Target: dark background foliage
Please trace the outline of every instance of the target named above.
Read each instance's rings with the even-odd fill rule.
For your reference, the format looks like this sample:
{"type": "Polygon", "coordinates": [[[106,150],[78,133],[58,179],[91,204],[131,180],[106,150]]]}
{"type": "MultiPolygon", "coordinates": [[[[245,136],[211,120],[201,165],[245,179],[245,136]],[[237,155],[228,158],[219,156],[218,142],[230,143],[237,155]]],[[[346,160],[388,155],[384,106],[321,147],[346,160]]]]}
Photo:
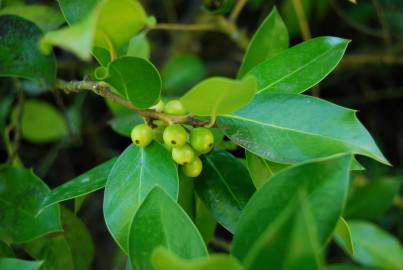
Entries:
{"type": "MultiPolygon", "coordinates": [[[[306,12],[311,36],[328,35],[351,39],[346,55],[336,70],[317,87],[312,90],[313,94],[341,105],[359,110],[358,116],[376,140],[393,167],[386,167],[364,159],[360,160],[367,169],[365,176],[361,174],[354,178],[357,186],[369,181],[386,176],[402,178],[403,144],[403,23],[403,2],[396,0],[358,0],[357,6],[346,1],[330,0],[304,0],[306,12]]],[[[84,94],[67,96],[60,92],[36,91],[28,84],[22,84],[25,98],[34,96],[55,104],[64,114],[68,123],[68,136],[60,141],[49,144],[32,144],[24,140],[20,141],[18,154],[25,165],[34,169],[47,183],[50,187],[54,187],[93,167],[101,162],[119,154],[130,142],[128,138],[121,136],[113,131],[108,123],[112,116],[105,103],[101,98],[91,94],[84,94]],[[68,118],[68,111],[75,113],[77,119],[68,118]]],[[[224,34],[209,32],[172,32],[154,31],[149,34],[152,49],[151,60],[161,70],[170,58],[181,53],[190,53],[198,56],[206,67],[207,73],[200,76],[221,75],[235,77],[244,51],[224,34]]],[[[116,266],[123,263],[123,258],[107,231],[102,216],[102,192],[96,192],[86,200],[79,214],[89,228],[96,244],[96,256],[93,269],[120,269],[116,266]]],[[[149,14],[156,15],[159,22],[183,23],[192,23],[203,20],[205,13],[201,8],[201,1],[193,0],[142,0],[149,14]]],[[[271,10],[274,0],[251,0],[239,18],[239,27],[251,36],[261,21],[271,10]]],[[[92,72],[96,62],[85,63],[81,62],[73,56],[60,50],[56,50],[59,61],[58,76],[66,80],[79,79],[92,72]]],[[[403,240],[403,198],[395,199],[395,205],[376,221],[403,240]]],[[[275,1],[289,29],[292,45],[301,42],[303,38],[299,28],[298,19],[290,5],[291,1],[275,1]]],[[[14,80],[1,78],[0,83],[0,99],[13,98],[15,105],[18,101],[14,80]]],[[[333,261],[347,260],[338,247],[331,246],[328,253],[328,260],[333,261]]],[[[219,239],[229,239],[229,234],[220,227],[217,232],[219,239]]],[[[8,158],[2,143],[0,149],[2,163],[8,158]]],[[[244,152],[240,149],[233,151],[237,156],[242,157],[244,152]]],[[[47,2],[43,1],[27,0],[28,3],[47,2]]],[[[216,251],[221,251],[220,247],[212,246],[216,251]]],[[[47,1],[52,5],[54,1],[47,1]]]]}

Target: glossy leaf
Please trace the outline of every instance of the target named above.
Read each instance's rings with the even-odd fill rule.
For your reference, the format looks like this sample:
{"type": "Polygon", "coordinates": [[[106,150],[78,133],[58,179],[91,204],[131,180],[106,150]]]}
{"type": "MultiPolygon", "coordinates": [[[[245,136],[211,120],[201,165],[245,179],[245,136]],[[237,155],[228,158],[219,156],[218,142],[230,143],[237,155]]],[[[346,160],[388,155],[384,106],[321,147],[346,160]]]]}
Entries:
{"type": "Polygon", "coordinates": [[[56,68],[55,59],[53,54],[45,55],[39,50],[38,43],[43,34],[39,27],[33,23],[24,19],[23,18],[11,15],[6,15],[4,16],[0,16],[0,77],[11,76],[19,77],[33,80],[43,85],[53,83],[56,75],[56,68]]]}
{"type": "Polygon", "coordinates": [[[243,268],[236,259],[230,256],[221,254],[219,255],[212,255],[207,258],[190,260],[185,260],[180,258],[171,252],[167,249],[162,247],[157,247],[152,254],[151,260],[155,270],[217,270],[221,269],[236,270],[242,270],[243,268]]]}
{"type": "Polygon", "coordinates": [[[310,88],[325,78],[337,65],[343,56],[349,41],[334,37],[319,37],[304,42],[282,52],[258,65],[248,73],[256,77],[257,81],[257,94],[265,91],[283,93],[300,93],[310,88]]]}
{"type": "Polygon", "coordinates": [[[46,234],[62,230],[60,222],[59,210],[58,206],[53,206],[48,208],[39,215],[36,216],[38,210],[44,197],[48,194],[50,190],[42,180],[35,176],[31,170],[20,168],[16,168],[8,166],[2,166],[0,170],[0,214],[0,239],[10,242],[19,243],[26,242],[46,234]]]}
{"type": "Polygon", "coordinates": [[[127,49],[126,56],[137,57],[147,59],[151,58],[150,57],[150,50],[151,50],[149,42],[146,37],[145,33],[139,33],[139,34],[133,37],[130,41],[127,49]]]}
{"type": "Polygon", "coordinates": [[[241,78],[254,67],[260,63],[274,56],[280,52],[288,48],[289,42],[288,32],[286,27],[279,13],[275,6],[270,13],[261,24],[250,42],[247,50],[244,57],[242,64],[238,73],[238,78],[241,78]]]}
{"type": "Polygon", "coordinates": [[[0,258],[0,270],[39,270],[41,267],[43,263],[42,261],[32,261],[24,260],[13,258],[0,258]]]}
{"type": "Polygon", "coordinates": [[[401,182],[401,180],[397,178],[384,178],[369,182],[366,186],[359,188],[355,189],[354,192],[349,200],[346,208],[345,215],[347,218],[364,219],[374,219],[382,215],[391,205],[395,197],[398,193],[401,182]]]}
{"type": "Polygon", "coordinates": [[[94,255],[94,245],[91,236],[83,222],[68,210],[62,208],[62,220],[64,232],[60,234],[52,234],[30,242],[24,245],[24,249],[34,258],[37,259],[44,260],[44,269],[55,270],[88,270],[94,255]]]}
{"type": "Polygon", "coordinates": [[[118,244],[123,250],[127,251],[128,247],[128,238],[131,223],[136,212],[150,191],[157,185],[164,189],[173,199],[176,199],[179,187],[177,169],[169,152],[160,144],[154,142],[145,148],[140,148],[132,144],[123,152],[115,163],[108,177],[105,190],[103,209],[106,223],[110,232],[118,244]]]}
{"type": "Polygon", "coordinates": [[[194,183],[194,179],[191,178],[184,175],[182,171],[180,171],[179,174],[179,188],[178,203],[192,220],[196,219],[195,218],[195,208],[196,204],[195,202],[194,183]]]}
{"type": "Polygon", "coordinates": [[[213,238],[216,230],[217,224],[216,220],[214,218],[207,208],[201,200],[201,199],[196,196],[195,216],[195,220],[194,221],[196,226],[198,230],[202,236],[206,244],[208,244],[213,238]]]}
{"type": "Polygon", "coordinates": [[[180,99],[183,104],[189,112],[199,116],[213,116],[231,113],[241,108],[249,103],[255,95],[256,87],[256,83],[253,77],[249,76],[240,81],[233,80],[221,77],[215,77],[204,80],[195,86],[180,99]]]}
{"type": "Polygon", "coordinates": [[[27,140],[34,143],[46,143],[61,139],[67,134],[67,125],[65,120],[61,113],[52,105],[46,102],[37,100],[26,100],[23,105],[22,109],[21,128],[22,133],[22,137],[27,140]]]}
{"type": "Polygon", "coordinates": [[[175,55],[166,62],[161,72],[162,79],[164,88],[164,94],[171,96],[180,96],[184,94],[187,90],[200,81],[205,77],[207,73],[207,69],[205,65],[200,58],[195,55],[191,54],[182,54],[184,53],[175,55]]]}
{"type": "Polygon", "coordinates": [[[118,92],[124,97],[131,101],[134,105],[140,108],[148,108],[155,104],[159,97],[161,92],[161,79],[157,69],[148,61],[142,58],[134,57],[121,57],[109,64],[109,78],[105,80],[118,92]]]}
{"type": "Polygon", "coordinates": [[[28,5],[18,4],[16,5],[10,5],[0,10],[0,15],[12,15],[19,16],[34,23],[41,28],[44,32],[58,28],[62,24],[64,23],[64,19],[60,12],[54,8],[50,6],[42,5],[38,4],[28,5]]]}
{"type": "Polygon", "coordinates": [[[130,137],[131,131],[132,130],[134,126],[144,123],[144,118],[143,118],[137,114],[133,113],[129,113],[131,114],[126,114],[120,115],[111,119],[108,123],[112,128],[113,130],[123,136],[130,137]]]}
{"type": "Polygon", "coordinates": [[[242,210],[255,190],[251,179],[246,168],[241,164],[239,160],[227,152],[223,151],[214,151],[203,158],[203,170],[201,174],[195,182],[195,190],[200,198],[218,222],[228,230],[233,233],[242,210]]]}
{"type": "Polygon", "coordinates": [[[349,225],[347,222],[344,218],[340,217],[335,229],[335,236],[338,240],[339,243],[343,243],[344,249],[348,251],[349,253],[353,255],[355,253],[353,244],[352,239],[351,231],[350,230],[349,225]]]}
{"type": "Polygon", "coordinates": [[[57,187],[50,192],[44,199],[40,208],[43,209],[56,203],[75,198],[85,195],[100,189],[104,187],[108,176],[117,158],[114,158],[101,164],[63,184],[57,187]]]}
{"type": "Polygon", "coordinates": [[[314,225],[317,229],[318,238],[321,244],[325,243],[333,231],[336,225],[346,200],[349,181],[349,171],[351,160],[351,155],[342,154],[322,159],[314,160],[291,167],[280,172],[276,175],[255,193],[249,201],[243,211],[237,226],[231,252],[242,261],[246,258],[253,245],[271,224],[273,224],[290,203],[294,200],[301,190],[305,191],[303,200],[308,202],[314,218],[314,225]]]}
{"type": "Polygon", "coordinates": [[[84,0],[86,1],[80,0],[58,0],[59,5],[66,20],[69,24],[73,24],[78,22],[89,15],[95,9],[97,5],[101,0],[84,0]]]}
{"type": "Polygon", "coordinates": [[[353,244],[355,249],[355,253],[353,259],[363,265],[371,267],[378,267],[384,269],[390,270],[403,269],[403,249],[397,238],[373,224],[365,221],[350,221],[349,223],[353,239],[353,244]]]}
{"type": "Polygon", "coordinates": [[[288,168],[288,165],[276,163],[271,162],[260,157],[256,155],[251,152],[246,150],[245,152],[248,170],[251,177],[256,188],[259,189],[267,181],[274,175],[283,169],[288,168]]]}
{"type": "Polygon", "coordinates": [[[265,92],[256,96],[254,100],[248,106],[233,114],[218,117],[217,124],[231,140],[257,155],[277,163],[290,164],[343,152],[351,151],[356,154],[368,156],[388,165],[388,162],[382,154],[368,132],[358,120],[353,110],[347,109],[314,97],[295,94],[284,94],[265,92]]]}
{"type": "Polygon", "coordinates": [[[159,187],[154,187],[140,207],[133,220],[131,227],[129,239],[129,258],[134,269],[145,270],[152,269],[150,260],[152,252],[157,246],[162,246],[184,259],[192,259],[206,257],[208,254],[206,247],[200,234],[191,220],[175,201],[164,191],[159,187]]]}
{"type": "Polygon", "coordinates": [[[312,213],[306,201],[303,201],[303,190],[299,190],[298,198],[294,200],[284,208],[282,213],[268,226],[264,230],[264,231],[251,248],[251,249],[243,261],[246,269],[251,270],[256,270],[265,269],[269,264],[272,269],[287,270],[321,270],[322,259],[315,222],[312,213]]]}

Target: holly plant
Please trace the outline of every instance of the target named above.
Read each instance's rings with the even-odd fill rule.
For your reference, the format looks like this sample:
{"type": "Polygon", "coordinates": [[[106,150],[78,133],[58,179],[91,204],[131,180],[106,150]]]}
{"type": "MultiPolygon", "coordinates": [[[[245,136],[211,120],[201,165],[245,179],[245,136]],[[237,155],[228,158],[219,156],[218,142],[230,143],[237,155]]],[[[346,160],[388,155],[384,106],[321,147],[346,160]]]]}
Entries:
{"type": "MultiPolygon", "coordinates": [[[[5,1],[0,8],[0,74],[3,86],[13,90],[13,95],[2,95],[0,128],[8,158],[0,168],[0,270],[48,269],[81,270],[90,269],[95,250],[89,226],[76,215],[86,198],[95,191],[102,190],[103,204],[97,206],[105,221],[105,227],[120,250],[125,263],[120,269],[154,270],[200,270],[205,269],[258,270],[269,269],[298,270],[403,269],[403,253],[401,245],[393,236],[369,222],[351,218],[345,211],[352,171],[364,170],[355,156],[365,156],[386,165],[390,165],[367,130],[358,119],[355,110],[342,107],[306,93],[334,71],[351,41],[333,36],[314,37],[289,48],[288,31],[277,9],[273,8],[250,37],[238,28],[237,19],[247,1],[205,1],[199,4],[200,17],[196,23],[182,24],[161,23],[147,11],[139,0],[58,0],[58,5],[23,4],[19,1],[5,1]],[[125,151],[51,190],[40,176],[46,175],[44,167],[31,169],[18,150],[21,139],[36,145],[61,141],[60,147],[80,136],[80,111],[84,98],[93,100],[95,94],[104,99],[113,116],[109,123],[115,131],[128,138],[125,151]],[[157,38],[165,30],[197,33],[215,32],[229,42],[228,50],[245,50],[236,77],[214,75],[208,78],[200,59],[184,54],[167,64],[160,75],[158,59],[152,62],[151,37],[157,38]],[[325,261],[326,250],[334,240],[357,265],[331,265],[325,261]],[[68,94],[75,102],[63,112],[37,94],[50,91],[59,102],[68,94]],[[226,237],[218,241],[215,236],[218,226],[226,237]],[[70,206],[68,200],[74,200],[74,212],[70,206]],[[64,72],[72,64],[72,72],[64,72]],[[175,66],[185,63],[179,71],[175,66]],[[194,69],[202,71],[193,76],[194,69]]],[[[97,118],[97,125],[107,124],[105,119],[97,118]]]]}

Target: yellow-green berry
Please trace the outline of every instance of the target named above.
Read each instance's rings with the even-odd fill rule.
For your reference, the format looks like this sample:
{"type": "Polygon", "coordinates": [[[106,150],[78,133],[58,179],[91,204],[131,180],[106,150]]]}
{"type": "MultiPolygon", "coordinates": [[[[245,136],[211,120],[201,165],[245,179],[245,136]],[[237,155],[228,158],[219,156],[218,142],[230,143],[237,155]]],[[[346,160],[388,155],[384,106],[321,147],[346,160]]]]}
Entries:
{"type": "Polygon", "coordinates": [[[197,151],[204,154],[205,153],[209,152],[213,147],[214,143],[214,136],[212,132],[207,128],[203,127],[199,127],[191,130],[190,137],[190,142],[193,148],[197,151]]]}
{"type": "Polygon", "coordinates": [[[165,144],[171,147],[178,147],[182,146],[186,143],[187,137],[188,136],[186,131],[181,125],[177,124],[173,124],[165,128],[163,135],[163,140],[165,144]]]}
{"type": "Polygon", "coordinates": [[[184,115],[188,112],[187,111],[183,105],[179,100],[171,100],[166,104],[164,108],[164,112],[169,114],[176,115],[184,115]]]}
{"type": "Polygon", "coordinates": [[[131,132],[131,138],[134,144],[135,144],[141,147],[144,147],[151,143],[151,142],[153,138],[153,131],[151,127],[150,127],[146,124],[141,124],[134,127],[131,132]]]}
{"type": "Polygon", "coordinates": [[[189,177],[195,177],[199,176],[202,171],[202,161],[199,159],[201,158],[196,157],[190,162],[186,164],[182,167],[183,174],[189,177]]]}
{"type": "Polygon", "coordinates": [[[194,151],[191,147],[190,145],[186,144],[180,147],[176,147],[172,149],[172,157],[175,162],[181,165],[183,165],[187,164],[192,161],[195,157],[195,155],[194,151]]]}

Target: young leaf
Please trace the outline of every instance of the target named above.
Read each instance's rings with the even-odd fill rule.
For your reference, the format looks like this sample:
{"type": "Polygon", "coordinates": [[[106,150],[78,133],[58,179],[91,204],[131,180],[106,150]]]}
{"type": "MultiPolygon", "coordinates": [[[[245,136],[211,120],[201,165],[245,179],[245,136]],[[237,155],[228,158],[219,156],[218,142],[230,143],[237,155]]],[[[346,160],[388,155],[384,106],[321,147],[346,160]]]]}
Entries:
{"type": "Polygon", "coordinates": [[[105,80],[124,97],[131,101],[136,107],[145,109],[150,107],[155,104],[159,97],[161,92],[161,78],[156,68],[148,61],[142,58],[134,57],[122,57],[117,59],[109,64],[109,78],[105,80]]]}
{"type": "Polygon", "coordinates": [[[257,94],[266,91],[270,92],[289,93],[301,93],[318,83],[328,75],[337,65],[343,56],[349,41],[334,37],[319,37],[304,42],[291,48],[286,50],[258,65],[248,73],[256,77],[257,81],[257,94]]]}
{"type": "Polygon", "coordinates": [[[39,237],[48,233],[62,230],[60,222],[59,206],[53,206],[43,211],[40,215],[36,215],[39,208],[44,197],[48,194],[50,190],[42,180],[35,176],[31,170],[20,168],[16,168],[8,166],[2,166],[0,169],[0,183],[2,183],[2,187],[0,190],[0,238],[9,242],[19,243],[26,242],[39,237]]]}
{"type": "MultiPolygon", "coordinates": [[[[353,238],[353,245],[355,249],[355,254],[351,257],[362,265],[373,267],[378,267],[384,269],[390,270],[403,269],[403,249],[398,240],[392,235],[371,223],[363,221],[349,221],[350,227],[353,238]]],[[[344,247],[342,243],[338,242],[342,247],[344,247]]]]}
{"type": "Polygon", "coordinates": [[[205,65],[200,58],[195,55],[191,54],[177,54],[168,60],[165,64],[161,72],[164,88],[164,94],[171,96],[182,96],[188,89],[201,80],[206,76],[207,70],[205,65]]]}
{"type": "Polygon", "coordinates": [[[0,258],[0,270],[39,270],[41,267],[43,263],[42,261],[30,261],[13,258],[0,258]]]}
{"type": "Polygon", "coordinates": [[[170,154],[164,147],[154,141],[153,143],[145,148],[140,148],[132,144],[123,152],[115,163],[110,173],[105,187],[105,191],[103,209],[106,223],[110,232],[118,244],[124,251],[128,251],[128,237],[131,223],[136,212],[149,192],[157,185],[164,189],[173,199],[176,199],[179,187],[177,169],[170,154]]]}
{"type": "Polygon", "coordinates": [[[249,201],[242,213],[237,226],[232,248],[232,253],[242,261],[244,260],[254,244],[265,231],[279,216],[296,197],[300,190],[304,190],[304,201],[308,201],[313,214],[315,227],[318,229],[318,237],[321,244],[326,242],[334,229],[345,204],[349,182],[349,171],[352,155],[341,154],[330,157],[311,161],[285,169],[274,176],[255,193],[249,201]]]}
{"type": "Polygon", "coordinates": [[[150,258],[153,250],[158,246],[162,246],[184,259],[192,259],[206,257],[208,254],[206,247],[200,234],[191,220],[175,201],[164,191],[159,187],[154,187],[138,210],[132,222],[129,239],[129,256],[133,269],[144,270],[152,269],[150,258]]]}
{"type": "Polygon", "coordinates": [[[195,182],[195,190],[200,198],[218,222],[231,232],[233,232],[237,223],[242,210],[255,190],[251,179],[245,166],[242,165],[239,160],[227,152],[223,151],[214,151],[207,155],[203,159],[203,163],[204,167],[202,173],[195,182]]]}
{"type": "Polygon", "coordinates": [[[350,228],[346,220],[342,217],[340,217],[335,229],[335,236],[337,239],[339,243],[343,243],[344,249],[349,252],[348,253],[353,255],[355,253],[350,228]]]}
{"type": "Polygon", "coordinates": [[[231,140],[257,155],[277,163],[290,164],[343,152],[351,151],[356,154],[368,156],[386,164],[389,164],[378,148],[374,141],[368,132],[358,120],[353,110],[347,109],[314,97],[295,94],[285,94],[265,92],[258,95],[248,106],[233,114],[221,116],[217,120],[217,124],[231,140]]]}
{"type": "Polygon", "coordinates": [[[153,265],[155,270],[218,270],[222,269],[233,270],[242,270],[243,268],[236,259],[230,256],[221,254],[219,255],[212,255],[207,258],[190,260],[185,260],[178,257],[167,249],[163,247],[159,246],[153,251],[151,259],[153,265]]]}
{"type": "Polygon", "coordinates": [[[62,208],[62,220],[64,232],[60,234],[52,234],[32,241],[24,245],[24,248],[30,256],[36,259],[44,260],[44,268],[55,270],[88,270],[94,255],[94,247],[91,236],[88,231],[83,222],[68,210],[62,208]]]}
{"type": "Polygon", "coordinates": [[[42,210],[47,207],[63,201],[83,196],[90,193],[100,189],[104,187],[106,183],[107,178],[117,158],[114,158],[101,164],[63,184],[57,187],[50,192],[43,200],[41,207],[42,210]]]}
{"type": "Polygon", "coordinates": [[[183,104],[188,111],[198,116],[213,116],[231,113],[241,108],[250,102],[254,96],[256,91],[256,82],[254,78],[248,75],[245,79],[238,81],[220,77],[215,77],[204,80],[195,86],[180,99],[183,104]]]}
{"type": "Polygon", "coordinates": [[[257,270],[264,269],[268,264],[272,269],[287,270],[321,270],[322,259],[319,242],[317,236],[317,230],[313,215],[306,201],[303,201],[303,189],[298,197],[291,202],[283,211],[264,231],[254,244],[244,260],[245,268],[249,270],[257,270]]]}
{"type": "Polygon", "coordinates": [[[12,5],[7,6],[0,10],[0,15],[12,15],[19,16],[30,21],[34,23],[38,26],[45,32],[58,28],[65,21],[63,17],[59,11],[54,8],[50,6],[38,4],[27,5],[23,4],[18,4],[12,5]]]}
{"type": "Polygon", "coordinates": [[[39,50],[38,43],[43,34],[41,30],[35,24],[20,17],[9,15],[0,16],[0,77],[9,76],[19,77],[33,80],[43,85],[46,85],[54,82],[56,75],[56,66],[54,54],[45,55],[39,50]]]}
{"type": "Polygon", "coordinates": [[[275,6],[270,14],[266,18],[259,27],[255,33],[250,43],[246,52],[238,74],[238,78],[241,78],[247,73],[254,67],[260,63],[274,56],[280,52],[288,48],[289,42],[288,32],[286,27],[279,13],[275,6]]]}
{"type": "Polygon", "coordinates": [[[151,50],[149,41],[148,40],[145,33],[139,33],[139,34],[133,37],[130,41],[127,49],[126,56],[137,57],[147,59],[151,58],[150,57],[150,50],[151,50]]]}
{"type": "Polygon", "coordinates": [[[348,218],[361,219],[375,219],[382,215],[391,205],[395,197],[398,193],[401,183],[401,179],[395,178],[384,178],[369,182],[367,185],[361,188],[357,188],[352,195],[347,204],[345,212],[345,216],[348,218]]]}
{"type": "MultiPolygon", "coordinates": [[[[21,129],[22,133],[22,137],[27,140],[34,143],[47,143],[52,141],[59,140],[67,134],[67,125],[65,120],[60,112],[52,105],[46,102],[37,100],[26,100],[23,105],[22,110],[21,129]]],[[[15,118],[15,112],[13,116],[15,118]]]]}

